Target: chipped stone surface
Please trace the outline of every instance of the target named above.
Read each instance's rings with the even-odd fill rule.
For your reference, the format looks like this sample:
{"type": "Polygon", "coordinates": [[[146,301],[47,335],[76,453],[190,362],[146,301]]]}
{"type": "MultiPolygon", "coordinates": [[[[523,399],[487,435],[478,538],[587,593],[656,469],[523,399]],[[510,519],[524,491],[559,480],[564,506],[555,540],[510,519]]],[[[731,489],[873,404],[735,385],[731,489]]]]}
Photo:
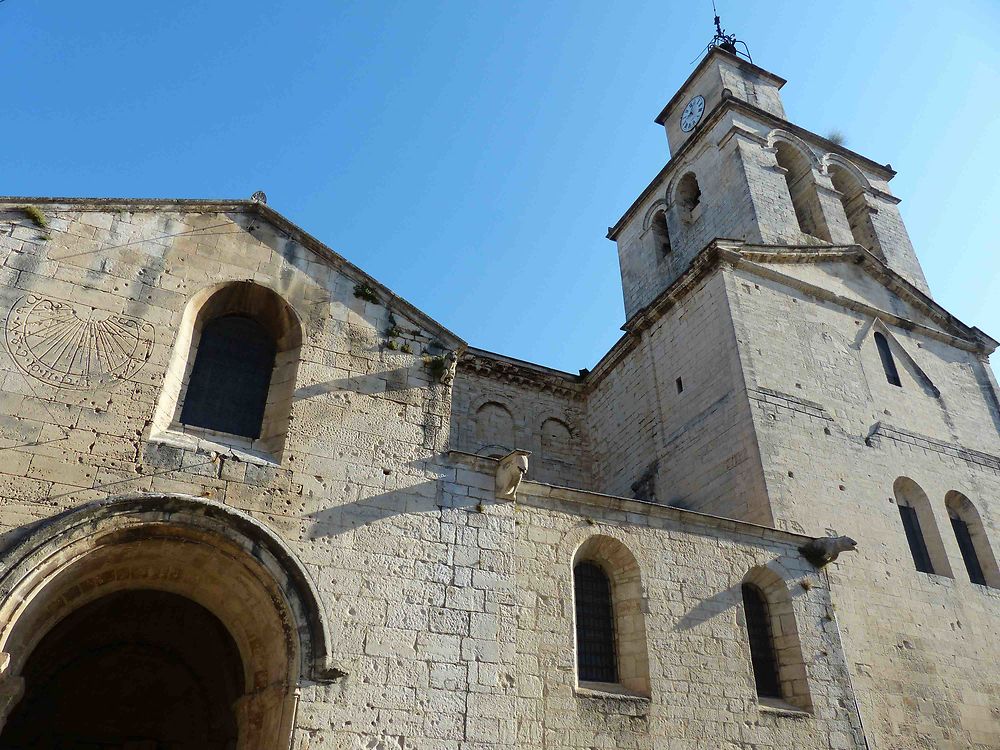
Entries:
{"type": "Polygon", "coordinates": [[[996,342],[951,316],[932,301],[887,184],[892,171],[784,122],[777,77],[714,52],[661,115],[675,156],[610,233],[618,243],[628,321],[622,338],[590,372],[568,374],[474,348],[260,202],[32,199],[49,221],[45,237],[19,209],[28,199],[0,200],[0,300],[5,328],[0,372],[0,721],[15,709],[25,687],[20,674],[37,638],[81,597],[139,581],[199,600],[235,632],[260,681],[237,707],[242,749],[474,750],[492,747],[889,750],[1000,747],[997,538],[1000,533],[1000,403],[987,358],[996,342]],[[185,425],[179,419],[206,309],[270,320],[279,346],[261,436],[246,439],[185,425]],[[582,560],[602,564],[613,587],[620,682],[580,683],[576,675],[573,564],[582,560]],[[767,592],[784,701],[757,699],[740,592],[743,582],[767,592]],[[948,512],[974,513],[987,586],[970,583],[948,512]],[[914,571],[895,503],[916,505],[937,575],[914,571]],[[859,546],[818,572],[799,551],[811,538],[848,534],[859,546]],[[530,452],[530,469],[511,500],[497,500],[498,461],[530,452]],[[707,113],[689,137],[675,128],[673,111],[702,90],[707,113]],[[872,337],[876,329],[890,340],[902,387],[887,384],[872,337]],[[811,167],[795,178],[796,207],[777,153],[794,147],[811,167]],[[670,235],[670,254],[651,227],[661,209],[670,235]],[[676,184],[689,172],[698,180],[698,205],[676,184]]]}

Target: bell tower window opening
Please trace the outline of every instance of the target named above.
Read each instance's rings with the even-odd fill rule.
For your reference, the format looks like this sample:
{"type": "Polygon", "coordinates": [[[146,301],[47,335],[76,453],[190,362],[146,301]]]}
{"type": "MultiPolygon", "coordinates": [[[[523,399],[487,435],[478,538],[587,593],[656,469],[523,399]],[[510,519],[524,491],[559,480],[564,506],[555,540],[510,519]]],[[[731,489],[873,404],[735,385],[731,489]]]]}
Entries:
{"type": "Polygon", "coordinates": [[[665,213],[661,211],[654,218],[651,225],[655,246],[661,256],[671,254],[672,250],[668,227],[666,221],[665,213]]]}
{"type": "Polygon", "coordinates": [[[276,348],[274,340],[260,324],[246,316],[228,315],[208,321],[203,328],[180,419],[184,424],[255,439],[260,436],[275,360],[276,348]]]}
{"type": "Polygon", "coordinates": [[[701,202],[701,192],[699,184],[696,177],[693,172],[688,172],[679,180],[676,190],[676,202],[682,212],[685,221],[693,221],[697,216],[695,212],[701,202]]]}
{"type": "Polygon", "coordinates": [[[885,260],[881,252],[868,206],[865,200],[865,193],[857,178],[845,168],[837,164],[830,164],[828,171],[833,187],[838,193],[855,242],[864,247],[881,259],[885,260]]]}
{"type": "Polygon", "coordinates": [[[900,378],[887,338],[880,332],[874,332],[874,338],[875,342],[886,379],[889,384],[898,387],[902,387],[900,378]]]}
{"type": "Polygon", "coordinates": [[[829,242],[831,238],[821,218],[821,211],[811,164],[806,156],[793,146],[783,141],[776,141],[775,146],[775,157],[778,165],[784,173],[784,177],[799,229],[805,234],[829,242]]]}

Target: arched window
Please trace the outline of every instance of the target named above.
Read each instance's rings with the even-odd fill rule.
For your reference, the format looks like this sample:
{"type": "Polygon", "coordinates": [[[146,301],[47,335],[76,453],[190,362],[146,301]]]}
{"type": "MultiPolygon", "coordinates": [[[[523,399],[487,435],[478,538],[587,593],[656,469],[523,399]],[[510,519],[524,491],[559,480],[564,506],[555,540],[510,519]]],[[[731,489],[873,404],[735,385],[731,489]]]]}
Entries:
{"type": "Polygon", "coordinates": [[[812,166],[808,158],[795,147],[784,141],[775,142],[775,156],[779,167],[783,170],[786,183],[799,228],[803,233],[830,242],[831,238],[823,218],[815,183],[812,166]]]}
{"type": "Polygon", "coordinates": [[[574,586],[578,677],[581,681],[611,683],[619,682],[615,638],[614,615],[610,579],[599,566],[591,562],[580,562],[574,568],[574,586]]]}
{"type": "Polygon", "coordinates": [[[203,328],[181,415],[181,423],[255,439],[260,436],[276,353],[275,341],[259,323],[247,317],[232,315],[210,320],[203,328]]]}
{"type": "Polygon", "coordinates": [[[693,221],[696,217],[695,211],[700,204],[701,194],[700,187],[696,177],[693,172],[688,172],[679,180],[676,190],[676,203],[681,211],[682,218],[686,221],[693,221]]]}
{"type": "Polygon", "coordinates": [[[884,260],[877,238],[871,216],[871,212],[865,200],[865,195],[863,187],[854,174],[844,167],[832,162],[828,169],[832,184],[838,193],[855,242],[884,260]]]}
{"type": "Polygon", "coordinates": [[[779,676],[778,664],[771,627],[771,621],[767,602],[762,592],[753,583],[742,583],[742,592],[755,686],[758,696],[766,698],[783,698],[779,676]]]}
{"type": "Polygon", "coordinates": [[[225,282],[194,294],[185,308],[153,419],[151,435],[188,444],[206,443],[252,451],[280,460],[288,430],[303,339],[299,319],[289,304],[275,292],[251,281],[225,282]]]}
{"type": "Polygon", "coordinates": [[[952,573],[928,498],[916,482],[906,477],[898,477],[893,486],[895,499],[906,540],[915,569],[920,572],[952,577],[952,573]]]}
{"type": "Polygon", "coordinates": [[[670,253],[672,249],[665,213],[661,211],[657,213],[652,222],[651,227],[655,246],[660,255],[666,255],[670,253]]]}
{"type": "Polygon", "coordinates": [[[741,591],[753,681],[758,699],[786,702],[807,711],[812,707],[808,672],[799,636],[793,599],[785,580],[786,574],[780,573],[770,566],[759,566],[750,570],[742,580],[741,591]]]}
{"type": "Polygon", "coordinates": [[[970,581],[976,584],[1000,588],[1000,571],[994,554],[978,511],[970,500],[961,493],[953,490],[948,492],[945,498],[946,506],[953,531],[970,581]]]}
{"type": "Polygon", "coordinates": [[[648,696],[650,692],[649,669],[645,622],[645,606],[639,566],[629,549],[619,540],[603,535],[596,535],[587,539],[576,551],[572,572],[578,682],[583,687],[600,687],[600,683],[616,683],[625,690],[637,695],[648,696]]]}
{"type": "Polygon", "coordinates": [[[880,332],[874,332],[874,338],[885,376],[888,383],[901,388],[901,382],[888,341],[884,335],[880,332]]]}

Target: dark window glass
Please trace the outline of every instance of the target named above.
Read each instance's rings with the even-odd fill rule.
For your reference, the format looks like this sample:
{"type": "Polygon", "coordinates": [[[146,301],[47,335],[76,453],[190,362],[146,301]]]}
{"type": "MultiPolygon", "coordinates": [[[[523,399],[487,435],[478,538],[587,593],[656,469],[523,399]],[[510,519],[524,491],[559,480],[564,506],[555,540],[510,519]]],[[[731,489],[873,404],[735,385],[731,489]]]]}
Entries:
{"type": "Polygon", "coordinates": [[[226,316],[210,320],[203,328],[185,398],[181,418],[183,424],[254,438],[260,435],[275,357],[275,344],[270,335],[254,320],[240,316],[226,316]]]}
{"type": "Polygon", "coordinates": [[[875,332],[874,337],[887,382],[895,386],[901,387],[901,383],[897,369],[886,337],[880,332],[875,332]]]}
{"type": "Polygon", "coordinates": [[[959,517],[951,517],[951,523],[967,570],[971,581],[981,585],[986,585],[986,580],[975,549],[967,523],[959,517]]]}
{"type": "Polygon", "coordinates": [[[617,682],[618,678],[615,648],[614,618],[610,582],[603,570],[593,563],[581,563],[574,567],[574,579],[578,672],[580,681],[617,682]]]}
{"type": "Polygon", "coordinates": [[[745,583],[742,587],[742,591],[756,690],[759,697],[782,698],[782,695],[767,603],[762,593],[754,585],[745,583]]]}
{"type": "Polygon", "coordinates": [[[921,572],[928,573],[934,573],[933,568],[915,509],[909,506],[897,505],[903,525],[905,534],[916,569],[921,572]]]}

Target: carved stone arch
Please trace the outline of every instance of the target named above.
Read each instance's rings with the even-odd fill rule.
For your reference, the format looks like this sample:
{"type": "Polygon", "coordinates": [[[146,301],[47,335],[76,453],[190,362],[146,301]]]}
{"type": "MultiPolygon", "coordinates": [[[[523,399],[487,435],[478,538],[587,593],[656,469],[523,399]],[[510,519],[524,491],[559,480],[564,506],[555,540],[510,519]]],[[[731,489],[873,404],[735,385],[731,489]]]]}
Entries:
{"type": "Polygon", "coordinates": [[[505,398],[493,395],[479,397],[471,404],[470,414],[472,419],[470,440],[474,453],[499,458],[514,450],[523,425],[519,425],[511,402],[505,398]]]}
{"type": "MultiPolygon", "coordinates": [[[[792,595],[787,582],[792,578],[784,567],[775,559],[751,568],[741,581],[743,587],[749,586],[760,594],[766,604],[766,611],[780,686],[782,699],[801,709],[810,710],[812,705],[806,665],[799,633],[792,595]]],[[[744,607],[740,609],[744,628],[750,626],[748,614],[744,607]]]]}
{"type": "Polygon", "coordinates": [[[818,172],[822,171],[822,163],[815,153],[804,140],[790,132],[785,130],[776,128],[771,130],[768,134],[767,139],[768,146],[773,149],[776,148],[778,142],[783,142],[790,146],[800,153],[800,155],[806,159],[810,166],[818,172]]]}
{"type": "Polygon", "coordinates": [[[870,193],[874,191],[868,178],[861,169],[851,161],[839,154],[831,153],[828,152],[822,157],[821,162],[822,171],[828,174],[831,166],[839,166],[852,175],[862,189],[870,193]]]}
{"type": "Polygon", "coordinates": [[[908,548],[916,566],[920,571],[920,558],[926,555],[932,568],[923,572],[954,578],[946,549],[944,546],[934,509],[926,493],[919,484],[910,477],[900,476],[894,481],[892,489],[897,508],[911,508],[917,522],[907,527],[904,511],[900,511],[900,517],[897,521],[902,544],[908,548]]]}
{"type": "Polygon", "coordinates": [[[642,227],[643,231],[648,231],[656,214],[660,212],[666,212],[669,207],[665,198],[662,198],[655,201],[646,211],[643,220],[642,227]]]}
{"type": "Polygon", "coordinates": [[[832,240],[829,218],[824,214],[824,205],[819,193],[820,184],[828,181],[825,176],[821,178],[821,165],[815,154],[803,140],[787,132],[775,129],[768,134],[768,142],[778,168],[783,176],[795,218],[797,228],[802,234],[827,242],[832,240]]]}
{"type": "Polygon", "coordinates": [[[343,676],[333,665],[327,619],[315,588],[300,561],[276,534],[250,516],[216,502],[187,496],[132,495],[90,503],[41,522],[4,554],[10,562],[0,574],[0,730],[25,688],[21,672],[37,645],[56,625],[87,604],[120,592],[157,591],[179,596],[203,607],[216,617],[235,642],[244,673],[245,694],[234,705],[239,750],[260,750],[289,746],[298,692],[303,685],[343,676]]]}
{"type": "Polygon", "coordinates": [[[694,162],[693,161],[678,167],[669,181],[665,193],[665,205],[667,209],[672,208],[677,205],[678,195],[678,189],[683,181],[691,174],[697,182],[698,178],[697,172],[694,168],[694,162]]]}
{"type": "Polygon", "coordinates": [[[855,243],[860,245],[884,262],[885,256],[872,217],[878,210],[878,204],[874,197],[874,191],[866,175],[851,161],[837,154],[828,153],[823,157],[824,172],[828,177],[841,205],[855,243]]]}
{"type": "Polygon", "coordinates": [[[287,299],[269,286],[251,280],[226,280],[200,290],[189,299],[183,311],[151,426],[151,437],[182,442],[187,447],[198,447],[199,442],[219,451],[229,448],[245,449],[280,461],[288,426],[303,341],[303,328],[300,316],[287,299]],[[259,439],[252,439],[184,426],[180,420],[187,388],[197,355],[202,330],[207,322],[226,316],[240,316],[252,319],[272,337],[276,351],[259,439]]]}
{"type": "Polygon", "coordinates": [[[540,457],[542,461],[554,461],[565,464],[576,465],[576,454],[572,447],[578,432],[564,416],[552,416],[544,416],[539,423],[539,437],[540,457]]]}
{"type": "Polygon", "coordinates": [[[1000,567],[978,509],[968,496],[958,490],[949,490],[945,496],[945,503],[967,572],[972,580],[974,571],[981,576],[981,580],[975,582],[994,588],[1000,588],[1000,567]]]}
{"type": "MultiPolygon", "coordinates": [[[[625,542],[617,537],[602,533],[575,540],[570,565],[570,581],[574,580],[575,568],[582,563],[589,563],[597,566],[604,572],[610,582],[615,631],[614,636],[619,682],[622,687],[636,694],[646,696],[650,695],[650,682],[647,638],[645,621],[646,597],[639,562],[625,542]]],[[[572,615],[574,624],[577,619],[576,599],[574,594],[572,615]]]]}

